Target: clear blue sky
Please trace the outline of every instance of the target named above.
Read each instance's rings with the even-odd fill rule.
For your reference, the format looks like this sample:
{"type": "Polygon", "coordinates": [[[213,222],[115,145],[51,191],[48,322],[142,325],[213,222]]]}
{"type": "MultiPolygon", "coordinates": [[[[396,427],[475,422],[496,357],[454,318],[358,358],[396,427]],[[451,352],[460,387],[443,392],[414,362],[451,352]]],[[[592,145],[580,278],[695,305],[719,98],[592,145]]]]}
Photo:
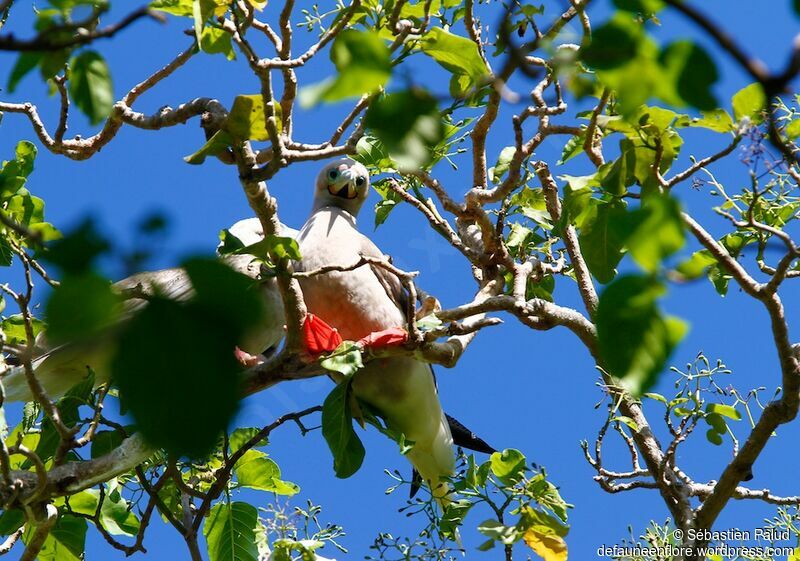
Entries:
{"type": "MultiPolygon", "coordinates": [[[[546,469],[566,500],[577,506],[570,514],[571,531],[567,539],[573,559],[593,559],[598,545],[620,543],[630,524],[638,535],[651,518],[662,522],[669,515],[654,491],[607,495],[592,481],[593,471],[583,459],[578,441],[595,437],[606,412],[593,407],[600,399],[593,362],[568,331],[533,332],[509,319],[505,325],[483,331],[454,370],[438,369],[439,388],[445,409],[498,448],[516,447],[546,469]]],[[[213,252],[219,230],[250,214],[234,169],[211,159],[201,166],[189,166],[181,160],[204,142],[197,121],[155,133],[124,127],[114,141],[88,162],[75,162],[41,151],[29,187],[46,201],[48,219],[64,229],[91,214],[123,246],[131,243],[135,222],[155,210],[171,218],[168,239],[150,268],[171,266],[188,254],[213,252]]],[[[390,441],[370,430],[363,436],[368,452],[362,470],[348,481],[334,478],[329,453],[318,431],[302,438],[289,425],[274,434],[269,451],[281,466],[285,477],[303,488],[295,503],[309,499],[325,507],[322,520],[344,524],[348,534],[341,542],[350,549],[352,558],[361,558],[379,531],[413,535],[422,523],[398,513],[404,497],[383,494],[392,481],[382,472],[385,467],[410,471],[390,441]]],[[[776,357],[770,347],[766,314],[734,288],[722,300],[706,280],[672,287],[664,307],[691,322],[692,330],[674,356],[674,363],[681,366],[702,350],[712,359],[722,358],[734,371],[733,383],[744,390],[762,385],[772,390],[779,382],[776,357]]],[[[403,268],[421,271],[420,283],[448,306],[467,301],[474,290],[465,260],[427,227],[413,209],[400,208],[373,234],[372,197],[362,213],[361,228],[403,268]]],[[[738,2],[716,0],[699,3],[752,52],[774,67],[781,66],[799,22],[790,11],[790,1],[738,2]]],[[[230,63],[220,55],[200,55],[137,102],[136,109],[150,113],[166,104],[175,105],[195,97],[214,97],[229,105],[236,94],[257,92],[258,85],[242,60],[230,63]]],[[[96,44],[110,62],[117,97],[190,44],[182,32],[190,22],[171,18],[167,26],[141,21],[112,41],[96,44]]],[[[241,425],[264,425],[280,414],[322,401],[330,388],[329,380],[323,378],[285,385],[249,398],[241,414],[241,425]]],[[[280,217],[288,224],[298,228],[308,215],[313,177],[320,164],[297,165],[280,173],[269,187],[280,203],[280,217]]],[[[797,494],[796,477],[786,477],[790,447],[798,441],[800,429],[783,427],[756,464],[754,488],[769,487],[777,493],[797,494]]],[[[677,460],[700,481],[717,478],[730,449],[712,449],[701,436],[684,448],[677,460]]],[[[346,103],[296,112],[296,139],[311,142],[325,140],[350,105],[346,103]]],[[[185,558],[184,544],[171,528],[156,520],[146,541],[150,560],[185,558]]],[[[0,92],[1,100],[34,102],[51,128],[56,120],[56,104],[36,77],[28,77],[13,96],[0,92]]],[[[753,529],[774,510],[752,502],[732,504],[719,521],[719,528],[753,529]]],[[[676,195],[713,232],[723,232],[726,224],[705,209],[717,203],[706,192],[692,190],[684,183],[676,195]]],[[[8,157],[19,139],[35,139],[26,119],[6,114],[0,127],[0,157],[8,157]]],[[[749,82],[726,58],[719,58],[721,79],[715,89],[724,107],[734,92],[749,82]]],[[[705,132],[690,132],[677,168],[685,168],[689,154],[705,155],[726,140],[705,132]]],[[[734,157],[712,168],[731,192],[746,183],[746,168],[734,157]]],[[[658,38],[698,37],[698,31],[675,14],[664,13],[658,38]]],[[[490,160],[510,141],[510,109],[506,108],[489,142],[490,160]]],[[[469,189],[467,157],[460,157],[460,172],[441,171],[447,187],[457,196],[469,189]]],[[[333,71],[324,54],[298,73],[301,83],[313,83],[333,71]]],[[[90,531],[87,559],[121,559],[122,555],[108,548],[96,532],[90,531]]],[[[16,5],[9,28],[22,36],[30,30],[28,9],[22,0],[16,5]]],[[[414,77],[443,90],[447,87],[435,66],[424,63],[414,77]]],[[[462,531],[470,558],[497,558],[498,553],[481,554],[472,549],[484,540],[476,531],[462,531]]],[[[559,278],[555,299],[567,305],[579,305],[570,281],[559,278]]],[[[554,163],[560,153],[562,139],[548,140],[536,156],[554,163]]],[[[69,134],[92,135],[93,129],[75,111],[69,134]]],[[[584,156],[555,172],[578,174],[589,171],[584,156]]],[[[595,26],[606,17],[610,1],[598,0],[593,10],[595,26]]],[[[790,319],[800,300],[796,286],[784,296],[790,319]]],[[[6,77],[14,56],[1,54],[0,67],[6,77]]],[[[302,45],[312,38],[299,28],[295,35],[302,45]]],[[[606,458],[623,460],[611,445],[606,458]]],[[[670,392],[667,376],[657,389],[670,392]]],[[[471,516],[466,524],[474,526],[484,518],[471,516]]],[[[554,14],[556,3],[549,1],[547,13],[554,14]]],[[[650,415],[657,429],[661,414],[650,415]]],[[[703,37],[698,40],[718,55],[703,37]]],[[[326,547],[322,555],[338,556],[326,547]]],[[[123,14],[121,1],[113,12],[123,14]]]]}

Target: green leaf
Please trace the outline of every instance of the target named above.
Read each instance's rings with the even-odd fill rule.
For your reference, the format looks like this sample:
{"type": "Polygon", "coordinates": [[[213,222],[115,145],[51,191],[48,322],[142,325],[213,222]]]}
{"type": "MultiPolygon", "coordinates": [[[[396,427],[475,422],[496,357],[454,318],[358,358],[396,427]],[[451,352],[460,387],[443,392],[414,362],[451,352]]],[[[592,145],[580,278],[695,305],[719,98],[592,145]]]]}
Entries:
{"type": "MultiPolygon", "coordinates": [[[[100,521],[104,529],[113,535],[120,535],[135,536],[139,529],[140,523],[135,514],[131,511],[131,507],[116,489],[112,490],[107,486],[100,512],[100,521]]],[[[70,509],[76,513],[94,516],[100,501],[100,491],[95,489],[88,489],[69,497],[70,509]]]]}
{"type": "Polygon", "coordinates": [[[88,117],[91,124],[95,125],[101,122],[109,116],[114,102],[113,88],[109,69],[101,54],[87,49],[71,59],[69,65],[69,93],[77,107],[88,117]]]}
{"type": "MultiPolygon", "coordinates": [[[[69,515],[61,515],[45,540],[37,559],[41,561],[82,561],[84,556],[87,522],[82,518],[69,515]]],[[[32,527],[27,527],[22,539],[25,543],[29,542],[33,536],[34,531],[32,527]]]]}
{"type": "Polygon", "coordinates": [[[625,416],[620,415],[615,417],[610,420],[614,422],[619,422],[624,424],[633,431],[635,432],[639,430],[639,426],[631,417],[625,416]]]}
{"type": "Polygon", "coordinates": [[[488,171],[490,180],[495,183],[499,183],[504,175],[508,172],[511,163],[516,152],[516,148],[513,146],[508,146],[503,148],[498,157],[496,164],[488,171]]]}
{"type": "Polygon", "coordinates": [[[186,261],[182,265],[190,278],[195,294],[192,304],[204,310],[208,314],[210,322],[215,322],[220,328],[224,327],[230,330],[230,334],[237,339],[250,328],[257,325],[263,320],[264,306],[258,283],[249,277],[234,270],[227,265],[213,258],[194,258],[186,261]]]}
{"type": "Polygon", "coordinates": [[[211,450],[237,410],[240,389],[236,380],[241,367],[234,357],[233,350],[247,331],[256,325],[263,313],[262,300],[252,279],[237,273],[217,260],[190,260],[184,264],[195,290],[195,297],[187,303],[179,303],[159,297],[154,298],[125,326],[111,365],[112,374],[120,389],[121,395],[133,416],[140,431],[152,444],[178,456],[200,457],[211,450]],[[186,416],[178,405],[191,402],[204,415],[186,416]]]}
{"type": "Polygon", "coordinates": [[[710,90],[719,77],[715,63],[703,48],[690,40],[680,40],[672,43],[663,50],[660,56],[660,61],[665,71],[665,82],[674,84],[675,90],[681,105],[687,104],[702,110],[714,110],[717,106],[717,101],[710,90]]]}
{"type": "Polygon", "coordinates": [[[550,509],[561,521],[567,522],[567,510],[573,506],[565,502],[559,493],[558,488],[547,480],[544,473],[539,473],[532,477],[526,487],[526,491],[531,494],[535,501],[540,505],[550,509]]]}
{"type": "Polygon", "coordinates": [[[28,226],[42,222],[44,218],[44,201],[25,192],[11,196],[6,203],[5,213],[14,220],[25,226],[28,226]]]}
{"type": "Polygon", "coordinates": [[[493,540],[498,541],[506,545],[510,545],[516,542],[521,537],[519,529],[515,526],[507,526],[494,519],[488,519],[477,526],[479,531],[493,540]]]}
{"type": "Polygon", "coordinates": [[[793,140],[800,136],[800,119],[794,119],[787,125],[785,129],[785,133],[789,139],[793,140]]]}
{"type": "Polygon", "coordinates": [[[481,84],[487,74],[487,69],[481,57],[476,44],[467,38],[456,35],[439,27],[434,27],[428,31],[418,43],[422,52],[429,56],[454,75],[451,81],[450,92],[455,97],[464,97],[481,84]]]}
{"type": "Polygon", "coordinates": [[[738,91],[732,98],[732,104],[734,113],[734,117],[737,122],[746,117],[755,123],[759,123],[763,121],[763,112],[766,107],[767,100],[762,87],[759,83],[753,83],[738,91]]]}
{"type": "Polygon", "coordinates": [[[81,275],[67,275],[62,279],[60,284],[51,294],[47,302],[45,310],[48,326],[47,336],[49,341],[57,343],[96,337],[115,323],[119,317],[122,307],[122,300],[112,289],[111,284],[108,280],[94,273],[89,272],[81,275]]]}
{"type": "Polygon", "coordinates": [[[723,297],[727,295],[729,283],[732,277],[719,263],[716,263],[708,268],[707,275],[718,294],[723,297]]]}
{"type": "Polygon", "coordinates": [[[705,416],[705,420],[716,432],[720,434],[724,434],[727,429],[727,425],[725,421],[721,415],[717,413],[709,413],[707,407],[707,412],[705,416]]]}
{"type": "Polygon", "coordinates": [[[617,9],[645,15],[651,15],[656,13],[663,9],[664,5],[663,0],[613,0],[613,4],[617,9]]]}
{"type": "Polygon", "coordinates": [[[641,208],[631,213],[637,223],[632,232],[628,237],[626,244],[629,252],[634,260],[644,269],[649,272],[656,272],[664,259],[678,251],[685,244],[685,235],[679,205],[675,199],[666,195],[654,195],[647,198],[643,203],[641,208]]]}
{"type": "Polygon", "coordinates": [[[176,16],[189,17],[193,17],[193,0],[155,0],[150,3],[150,9],[165,12],[176,16]]]}
{"type": "Polygon", "coordinates": [[[244,487],[271,492],[281,495],[291,496],[299,492],[299,486],[281,480],[281,472],[279,466],[263,452],[251,449],[246,452],[236,464],[235,471],[238,484],[244,487]]]}
{"type": "Polygon", "coordinates": [[[735,420],[741,420],[742,417],[740,412],[736,408],[732,406],[721,404],[708,404],[706,410],[710,413],[715,413],[722,416],[735,420]]]}
{"type": "Polygon", "coordinates": [[[203,163],[208,156],[215,156],[223,152],[233,144],[233,138],[229,133],[223,130],[217,130],[211,137],[201,148],[191,155],[184,157],[184,161],[193,165],[198,165],[203,163]]]}
{"type": "Polygon", "coordinates": [[[210,511],[209,515],[204,524],[203,533],[207,543],[208,553],[210,561],[258,561],[259,557],[258,548],[256,544],[256,534],[259,528],[258,511],[254,506],[241,502],[230,503],[222,502],[215,505],[210,511]]]}
{"type": "Polygon", "coordinates": [[[706,128],[718,132],[732,132],[736,130],[736,126],[732,118],[728,112],[723,109],[713,109],[715,110],[702,112],[702,118],[693,119],[689,125],[695,127],[706,128]]]}
{"type": "Polygon", "coordinates": [[[365,454],[365,450],[353,427],[350,406],[350,379],[347,378],[336,386],[327,397],[323,405],[322,420],[322,429],[323,435],[334,457],[334,470],[337,477],[342,478],[350,477],[361,467],[365,454]]]}
{"type": "Polygon", "coordinates": [[[376,203],[375,210],[375,228],[384,223],[387,218],[396,205],[403,201],[396,192],[388,187],[386,181],[380,180],[372,184],[373,189],[380,195],[381,200],[376,203]]]}
{"type": "Polygon", "coordinates": [[[623,195],[626,191],[628,186],[632,184],[632,175],[635,164],[635,155],[634,151],[630,150],[622,153],[614,162],[604,164],[598,171],[597,176],[604,191],[612,195],[619,197],[623,195]]]}
{"type": "Polygon", "coordinates": [[[610,203],[603,202],[595,205],[592,218],[587,218],[584,222],[579,234],[579,243],[586,260],[587,265],[591,273],[603,284],[610,282],[616,274],[616,268],[623,256],[622,251],[627,234],[621,233],[617,223],[624,221],[626,214],[624,205],[618,202],[610,203]]]}
{"type": "Polygon", "coordinates": [[[14,253],[6,238],[4,237],[0,237],[0,266],[6,267],[11,265],[14,257],[14,253]]]}
{"type": "MultiPolygon", "coordinates": [[[[252,95],[238,95],[235,99],[225,124],[225,128],[230,135],[238,139],[264,141],[269,140],[269,135],[266,125],[266,119],[263,98],[259,93],[252,95]]],[[[275,122],[278,134],[282,131],[282,112],[279,102],[272,101],[272,117],[275,122]]]]}
{"type": "Polygon", "coordinates": [[[87,272],[98,257],[111,249],[109,242],[98,231],[92,219],[87,219],[61,239],[56,240],[48,246],[48,250],[45,256],[46,260],[61,268],[65,274],[79,275],[87,272]]]}
{"type": "Polygon", "coordinates": [[[20,509],[16,509],[12,510],[4,510],[0,516],[0,535],[5,536],[12,534],[24,524],[25,520],[24,512],[20,509]]]}
{"type": "Polygon", "coordinates": [[[490,464],[492,473],[504,484],[512,484],[521,480],[524,476],[527,469],[525,456],[519,450],[513,449],[506,449],[501,452],[494,452],[490,457],[490,464]]]}
{"type": "Polygon", "coordinates": [[[563,148],[561,157],[557,164],[558,165],[562,165],[576,156],[582,153],[585,141],[586,141],[586,133],[585,130],[582,134],[571,136],[563,148]]]}
{"type": "Polygon", "coordinates": [[[91,458],[95,459],[110,453],[122,444],[124,437],[117,430],[111,430],[107,431],[100,431],[96,433],[91,445],[91,458]]]}
{"type": "Polygon", "coordinates": [[[634,395],[640,395],[654,384],[658,374],[664,367],[674,348],[686,332],[686,325],[679,320],[663,316],[657,306],[657,299],[664,294],[664,287],[655,278],[643,276],[624,276],[617,279],[604,290],[600,298],[596,318],[599,349],[604,368],[612,375],[620,379],[621,383],[634,395]]]}
{"type": "Polygon", "coordinates": [[[225,250],[224,244],[222,254],[230,253],[239,255],[243,254],[252,255],[261,259],[267,259],[272,255],[279,259],[288,259],[297,260],[301,259],[298,242],[293,238],[278,236],[270,234],[266,236],[260,241],[245,247],[234,248],[229,251],[225,250]]]}
{"type": "Polygon", "coordinates": [[[385,95],[375,100],[368,109],[364,121],[366,126],[376,138],[380,140],[398,169],[405,170],[418,170],[429,165],[432,160],[432,151],[444,137],[445,132],[436,101],[429,93],[418,89],[413,89],[385,95]]]}
{"type": "Polygon", "coordinates": [[[717,261],[709,251],[704,249],[693,253],[690,258],[676,266],[676,271],[688,280],[692,280],[700,277],[707,273],[709,267],[717,263],[717,261]]]}
{"type": "MultiPolygon", "coordinates": [[[[0,330],[5,334],[7,343],[12,345],[25,346],[28,344],[25,330],[25,324],[22,314],[14,314],[3,319],[0,323],[0,330]]],[[[34,338],[42,331],[44,324],[39,320],[35,318],[31,318],[34,338]]]]}
{"type": "Polygon", "coordinates": [[[41,52],[24,52],[19,55],[15,64],[10,73],[7,85],[7,89],[9,93],[13,93],[20,81],[38,65],[42,59],[43,55],[41,52]]]}
{"type": "Polygon", "coordinates": [[[201,50],[210,54],[223,54],[229,60],[234,60],[236,56],[233,48],[231,35],[222,29],[214,27],[205,27],[201,33],[200,46],[201,50]]]}
{"type": "Polygon", "coordinates": [[[591,43],[581,49],[581,56],[584,62],[594,69],[605,70],[617,68],[631,61],[636,56],[639,46],[641,31],[633,22],[625,18],[615,18],[593,31],[591,43]]]}
{"type": "Polygon", "coordinates": [[[457,541],[459,534],[457,529],[463,524],[464,519],[469,512],[474,503],[466,499],[462,499],[450,502],[446,505],[439,521],[438,530],[449,540],[457,541]]]}
{"type": "MultiPolygon", "coordinates": [[[[246,428],[238,428],[231,433],[228,439],[230,454],[234,453],[247,443],[250,439],[255,437],[259,433],[261,429],[253,427],[246,428]]],[[[266,446],[268,443],[268,439],[264,438],[257,443],[254,447],[256,448],[266,446]]]]}
{"type": "Polygon", "coordinates": [[[331,49],[331,59],[337,70],[335,77],[304,89],[300,93],[301,106],[308,107],[315,105],[321,101],[334,102],[376,92],[386,85],[390,78],[392,65],[389,51],[384,41],[376,31],[362,31],[348,28],[337,36],[331,49]]]}
{"type": "Polygon", "coordinates": [[[343,341],[335,350],[320,361],[322,367],[333,372],[337,372],[345,376],[352,376],[356,372],[363,367],[361,352],[360,348],[354,343],[350,341],[343,341]]]}
{"type": "Polygon", "coordinates": [[[352,158],[373,170],[376,174],[394,170],[394,165],[383,143],[377,138],[367,134],[358,141],[356,148],[356,153],[352,158]]]}
{"type": "Polygon", "coordinates": [[[28,141],[20,141],[17,145],[15,151],[15,160],[17,163],[19,174],[24,177],[28,177],[32,172],[34,168],[34,161],[37,155],[37,149],[35,145],[28,141]]]}
{"type": "Polygon", "coordinates": [[[723,441],[721,436],[716,430],[712,428],[706,432],[706,436],[708,441],[715,445],[721,445],[723,441]]]}

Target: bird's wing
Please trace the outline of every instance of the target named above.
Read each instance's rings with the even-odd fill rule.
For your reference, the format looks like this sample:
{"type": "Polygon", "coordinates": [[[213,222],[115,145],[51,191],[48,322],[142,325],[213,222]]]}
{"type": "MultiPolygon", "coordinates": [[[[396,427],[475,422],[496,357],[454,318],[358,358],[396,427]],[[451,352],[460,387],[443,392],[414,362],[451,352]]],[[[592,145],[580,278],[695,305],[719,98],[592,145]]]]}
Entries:
{"type": "MultiPolygon", "coordinates": [[[[194,293],[190,278],[183,268],[172,268],[162,270],[141,272],[121,280],[113,285],[114,290],[126,296],[122,316],[114,326],[110,326],[105,336],[86,341],[62,344],[57,346],[49,345],[44,332],[36,341],[39,352],[34,362],[36,373],[45,388],[52,397],[58,397],[79,382],[87,374],[86,365],[91,365],[96,373],[96,382],[101,383],[108,378],[108,363],[113,346],[112,342],[116,332],[134,313],[146,306],[148,297],[156,295],[178,301],[188,301],[194,293]]],[[[260,284],[260,289],[265,305],[265,315],[258,327],[246,336],[239,346],[242,350],[255,355],[277,346],[283,337],[284,313],[280,296],[274,279],[260,284]]],[[[13,366],[2,375],[7,401],[28,401],[32,398],[22,367],[13,366]]],[[[263,238],[260,222],[255,218],[236,222],[230,230],[247,244],[254,243],[263,238]]],[[[254,279],[259,279],[260,269],[249,255],[231,255],[222,257],[223,261],[235,270],[254,279]]],[[[296,231],[284,226],[281,235],[295,237],[296,231]]]]}
{"type": "MultiPolygon", "coordinates": [[[[380,283],[387,295],[396,305],[403,315],[407,313],[410,295],[408,291],[397,276],[386,268],[374,264],[370,264],[370,268],[380,283]]],[[[367,257],[391,261],[389,257],[383,254],[371,240],[362,234],[360,234],[360,254],[367,257]]]]}

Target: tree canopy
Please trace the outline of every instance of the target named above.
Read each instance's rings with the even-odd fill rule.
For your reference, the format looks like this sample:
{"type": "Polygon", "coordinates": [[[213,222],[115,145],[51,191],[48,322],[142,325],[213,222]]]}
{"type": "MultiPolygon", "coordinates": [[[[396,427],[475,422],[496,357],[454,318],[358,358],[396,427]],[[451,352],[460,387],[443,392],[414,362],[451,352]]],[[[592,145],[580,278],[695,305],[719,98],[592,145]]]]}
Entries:
{"type": "MultiPolygon", "coordinates": [[[[366,453],[362,428],[382,432],[405,455],[414,445],[353,396],[350,385],[367,363],[392,356],[407,356],[455,369],[474,341],[513,322],[533,341],[544,331],[564,330],[574,336],[571,345],[591,356],[604,422],[580,444],[599,489],[612,494],[647,489],[663,502],[662,512],[630,513],[636,543],[662,548],[658,554],[608,554],[619,559],[732,559],[704,547],[725,545],[711,534],[733,499],[776,506],[769,528],[788,531],[760,544],[778,549],[744,558],[797,558],[799,497],[771,491],[774,481],[749,487],[764,448],[775,446],[800,409],[800,348],[790,328],[800,269],[795,220],[800,216],[800,110],[794,88],[800,68],[800,47],[786,44],[786,65],[771,69],[752,54],[758,46],[728,34],[711,9],[679,0],[577,0],[544,3],[441,0],[357,0],[314,6],[244,0],[157,0],[138,8],[94,0],[51,0],[31,13],[19,0],[0,0],[0,51],[7,51],[0,102],[0,132],[13,120],[27,129],[0,167],[0,263],[11,279],[0,284],[0,370],[3,374],[0,459],[1,547],[29,559],[66,561],[103,555],[86,547],[90,531],[125,555],[154,553],[147,531],[160,518],[181,536],[192,560],[320,559],[353,554],[376,559],[450,559],[480,535],[478,550],[559,561],[568,559],[571,500],[558,487],[570,474],[553,473],[533,462],[533,451],[509,447],[485,457],[460,451],[449,502],[442,508],[425,489],[402,508],[421,528],[408,538],[380,526],[369,552],[347,552],[341,544],[348,520],[325,524],[319,505],[285,505],[301,489],[274,459],[270,437],[294,424],[302,435],[319,428],[330,450],[330,464],[318,477],[358,477],[366,453]],[[393,275],[413,297],[398,345],[338,340],[336,349],[314,354],[308,348],[309,317],[299,279],[325,271],[295,271],[302,252],[280,223],[284,205],[311,192],[274,190],[305,164],[344,156],[367,167],[377,202],[362,231],[414,215],[462,260],[459,282],[471,291],[464,301],[424,291],[425,277],[389,261],[369,262],[393,275]],[[50,221],[35,173],[43,151],[80,163],[126,142],[128,129],[152,131],[154,147],[167,129],[192,122],[194,144],[185,147],[185,166],[223,166],[263,229],[263,240],[251,244],[228,229],[220,232],[219,255],[191,255],[161,275],[191,284],[190,292],[167,291],[146,274],[112,285],[110,260],[131,274],[142,270],[166,232],[167,219],[156,214],[138,224],[136,248],[123,248],[91,217],[68,229],[50,221]],[[777,364],[754,379],[735,379],[723,360],[703,354],[683,367],[672,366],[694,318],[667,313],[661,302],[677,286],[707,281],[721,299],[734,292],[748,299],[727,301],[766,319],[770,348],[755,348],[777,364]],[[343,378],[320,403],[244,427],[236,422],[242,398],[328,373],[343,378]],[[153,36],[183,37],[185,49],[158,61],[134,84],[117,84],[112,56],[127,32],[161,21],[153,36]],[[237,364],[233,350],[268,313],[256,291],[273,282],[285,314],[285,338],[259,365],[237,364]],[[231,99],[216,99],[178,70],[197,59],[241,66],[248,76],[231,99]],[[52,396],[41,378],[51,353],[79,363],[77,383],[52,396]],[[710,482],[691,472],[681,457],[722,446],[710,482]],[[724,64],[747,76],[732,96],[720,96],[718,84],[724,64]],[[692,24],[693,34],[674,39],[660,24],[669,15],[692,24]],[[730,186],[718,181],[715,169],[727,165],[742,166],[744,180],[730,186]],[[330,111],[337,123],[327,131],[302,119],[310,111],[330,111]],[[159,86],[183,79],[181,100],[159,98],[159,86]],[[238,257],[257,265],[254,277],[232,269],[223,260],[238,257]],[[37,88],[48,91],[47,108],[27,100],[37,88]],[[70,125],[85,119],[92,133],[73,136],[70,125]],[[561,158],[546,157],[551,145],[559,145],[561,158]]],[[[390,470],[390,493],[404,493],[419,483],[390,470]]],[[[534,353],[508,345],[497,353],[519,353],[519,369],[532,368],[534,353]]],[[[586,374],[563,385],[594,383],[586,374]]]]}

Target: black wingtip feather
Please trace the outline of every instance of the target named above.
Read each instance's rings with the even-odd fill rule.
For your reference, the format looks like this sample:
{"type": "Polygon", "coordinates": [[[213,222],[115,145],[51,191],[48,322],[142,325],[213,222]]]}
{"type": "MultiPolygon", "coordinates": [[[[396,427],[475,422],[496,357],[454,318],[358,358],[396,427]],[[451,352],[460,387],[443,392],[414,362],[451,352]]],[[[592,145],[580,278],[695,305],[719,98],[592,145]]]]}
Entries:
{"type": "Polygon", "coordinates": [[[454,444],[460,447],[479,452],[489,454],[496,452],[494,448],[476,435],[456,419],[449,415],[445,414],[449,426],[453,437],[454,444]]]}
{"type": "Polygon", "coordinates": [[[420,474],[416,469],[412,469],[412,476],[409,495],[409,499],[413,499],[419,490],[422,484],[422,478],[420,474]]]}

